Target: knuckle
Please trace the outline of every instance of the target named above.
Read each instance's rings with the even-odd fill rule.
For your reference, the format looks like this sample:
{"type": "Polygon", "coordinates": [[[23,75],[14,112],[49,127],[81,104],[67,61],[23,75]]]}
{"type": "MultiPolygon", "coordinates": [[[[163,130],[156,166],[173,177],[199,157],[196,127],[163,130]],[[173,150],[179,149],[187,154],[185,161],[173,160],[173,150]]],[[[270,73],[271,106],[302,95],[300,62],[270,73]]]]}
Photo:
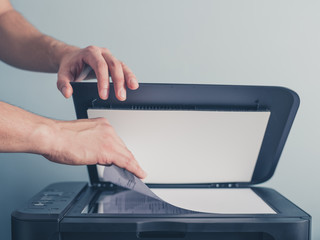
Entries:
{"type": "Polygon", "coordinates": [[[89,52],[96,52],[98,49],[98,47],[91,45],[85,48],[85,50],[87,50],[89,52]]]}
{"type": "Polygon", "coordinates": [[[112,68],[116,68],[120,67],[120,62],[119,61],[115,59],[111,59],[109,63],[109,67],[112,68]]]}
{"type": "Polygon", "coordinates": [[[111,165],[113,162],[111,158],[110,157],[106,157],[104,160],[104,163],[108,165],[111,165]]]}
{"type": "Polygon", "coordinates": [[[127,76],[129,79],[133,79],[134,78],[135,80],[136,76],[132,73],[128,73],[127,76]]]}
{"type": "Polygon", "coordinates": [[[98,88],[104,89],[108,89],[109,88],[109,84],[108,80],[99,80],[98,84],[98,88]]]}
{"type": "Polygon", "coordinates": [[[110,125],[108,120],[105,118],[99,118],[100,123],[103,125],[105,125],[109,126],[110,125]]]}
{"type": "Polygon", "coordinates": [[[107,164],[105,165],[111,165],[113,163],[111,158],[108,156],[104,156],[102,155],[98,157],[98,163],[103,165],[107,164]]]}
{"type": "Polygon", "coordinates": [[[105,159],[101,156],[103,155],[98,155],[96,158],[97,163],[100,164],[104,164],[105,159]]]}
{"type": "Polygon", "coordinates": [[[132,158],[128,157],[126,157],[125,162],[124,166],[125,164],[125,168],[127,168],[131,166],[132,164],[132,158]]]}
{"type": "Polygon", "coordinates": [[[95,121],[97,122],[97,126],[100,127],[100,126],[105,127],[106,127],[110,126],[109,121],[105,118],[96,118],[95,121]]]}
{"type": "Polygon", "coordinates": [[[110,50],[104,47],[102,47],[101,50],[103,52],[109,54],[111,53],[110,50]]]}

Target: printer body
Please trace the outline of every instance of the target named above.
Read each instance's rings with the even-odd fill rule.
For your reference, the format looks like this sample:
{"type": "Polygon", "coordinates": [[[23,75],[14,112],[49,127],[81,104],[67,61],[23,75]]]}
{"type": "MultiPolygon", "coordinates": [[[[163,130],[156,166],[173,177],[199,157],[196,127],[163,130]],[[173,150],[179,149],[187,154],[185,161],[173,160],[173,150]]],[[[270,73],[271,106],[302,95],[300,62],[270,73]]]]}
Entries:
{"type": "Polygon", "coordinates": [[[111,85],[109,100],[103,100],[99,98],[95,83],[73,83],[74,92],[73,98],[78,119],[101,116],[110,118],[111,124],[125,141],[138,155],[137,159],[148,159],[141,163],[150,175],[146,180],[147,186],[155,192],[172,199],[169,203],[143,195],[103,180],[103,166],[92,165],[88,167],[90,182],[62,182],[49,185],[12,213],[12,240],[62,240],[149,239],[180,239],[287,240],[310,240],[311,226],[311,216],[273,189],[254,186],[270,179],[274,173],[299,105],[298,94],[288,89],[279,87],[177,84],[152,84],[142,83],[137,91],[128,90],[126,102],[117,101],[111,85]],[[134,133],[127,127],[128,123],[133,123],[134,133]],[[180,192],[187,197],[178,202],[180,192]],[[185,166],[177,167],[174,162],[184,163],[185,166]]]}

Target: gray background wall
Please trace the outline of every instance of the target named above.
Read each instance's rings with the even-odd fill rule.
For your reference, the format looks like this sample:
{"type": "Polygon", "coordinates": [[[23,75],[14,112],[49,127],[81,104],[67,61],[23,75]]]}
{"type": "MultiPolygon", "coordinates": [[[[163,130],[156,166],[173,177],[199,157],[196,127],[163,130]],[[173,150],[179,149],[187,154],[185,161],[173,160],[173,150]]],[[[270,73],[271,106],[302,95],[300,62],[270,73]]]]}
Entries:
{"type": "MultiPolygon", "coordinates": [[[[141,82],[198,83],[272,85],[286,86],[298,92],[301,98],[301,106],[274,176],[265,186],[273,187],[313,216],[313,239],[320,239],[320,211],[318,206],[320,198],[319,156],[320,120],[319,106],[320,74],[320,1],[304,0],[271,0],[267,1],[245,0],[161,0],[156,1],[140,0],[98,0],[94,1],[76,0],[65,1],[61,0],[12,0],[13,5],[29,20],[42,31],[64,41],[80,46],[95,45],[107,47],[120,59],[128,64],[141,82]]],[[[48,184],[56,181],[75,180],[88,180],[86,168],[65,166],[52,163],[39,156],[27,154],[0,154],[0,187],[1,191],[0,204],[0,239],[10,239],[10,215],[11,211],[48,184]]],[[[22,71],[0,63],[0,99],[44,116],[60,119],[76,119],[71,99],[66,101],[56,89],[56,75],[22,71]]]]}

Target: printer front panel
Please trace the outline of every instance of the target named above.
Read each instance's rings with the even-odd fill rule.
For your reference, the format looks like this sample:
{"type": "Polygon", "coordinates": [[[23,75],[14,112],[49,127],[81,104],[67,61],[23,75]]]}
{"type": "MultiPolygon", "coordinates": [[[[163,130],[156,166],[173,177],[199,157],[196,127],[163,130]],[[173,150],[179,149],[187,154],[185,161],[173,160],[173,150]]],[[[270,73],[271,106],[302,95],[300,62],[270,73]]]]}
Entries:
{"type": "MultiPolygon", "coordinates": [[[[223,239],[261,239],[265,240],[280,239],[309,239],[311,219],[309,215],[304,212],[274,190],[266,188],[251,188],[255,192],[275,210],[277,214],[214,214],[202,213],[191,211],[176,211],[172,212],[172,206],[167,206],[167,213],[162,212],[161,208],[155,209],[160,206],[154,202],[148,203],[145,198],[140,198],[126,190],[119,188],[92,188],[88,193],[83,195],[82,199],[79,199],[62,220],[60,224],[60,231],[62,240],[79,239],[149,239],[157,238],[166,239],[174,239],[178,238],[187,239],[212,239],[224,237],[223,239]],[[103,211],[99,202],[102,197],[106,200],[106,206],[109,212],[103,211]],[[116,207],[114,197],[120,194],[121,197],[117,199],[120,203],[116,207]],[[133,212],[134,208],[138,212],[133,212]]],[[[163,202],[162,208],[166,206],[163,202]]]]}
{"type": "Polygon", "coordinates": [[[156,238],[165,239],[214,239],[230,239],[235,240],[244,239],[267,240],[305,240],[310,239],[309,225],[307,220],[298,218],[279,218],[275,219],[257,218],[230,218],[226,217],[214,218],[168,218],[164,217],[160,218],[123,218],[119,217],[109,218],[68,218],[63,219],[60,225],[61,240],[71,240],[75,239],[79,240],[126,239],[152,239],[156,238]]]}
{"type": "MultiPolygon", "coordinates": [[[[126,192],[122,189],[98,187],[85,187],[85,183],[79,183],[79,193],[72,198],[70,206],[66,207],[62,213],[58,215],[47,213],[41,217],[37,211],[25,213],[25,206],[12,214],[12,240],[38,240],[42,239],[57,240],[88,239],[92,240],[107,239],[152,239],[156,238],[167,239],[212,239],[216,238],[233,239],[261,239],[265,240],[280,239],[310,239],[310,228],[311,220],[309,215],[304,212],[274,190],[265,188],[251,188],[278,213],[276,214],[214,214],[191,212],[171,212],[154,214],[151,210],[148,214],[128,213],[124,214],[110,213],[97,213],[93,211],[101,193],[110,192],[108,194],[126,192]]],[[[53,186],[60,187],[71,186],[75,194],[75,183],[64,183],[53,186]]],[[[133,203],[139,202],[139,198],[124,206],[131,208],[133,203]]],[[[50,185],[45,191],[52,189],[50,185]]],[[[35,200],[31,199],[28,204],[35,200]]],[[[128,197],[133,195],[124,195],[128,197]]]]}

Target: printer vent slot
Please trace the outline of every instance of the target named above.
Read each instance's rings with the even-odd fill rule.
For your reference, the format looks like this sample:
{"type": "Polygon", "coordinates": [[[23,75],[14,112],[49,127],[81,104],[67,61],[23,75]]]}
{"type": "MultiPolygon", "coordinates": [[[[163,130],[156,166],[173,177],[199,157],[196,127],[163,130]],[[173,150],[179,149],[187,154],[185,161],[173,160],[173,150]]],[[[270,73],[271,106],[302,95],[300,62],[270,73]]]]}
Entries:
{"type": "Polygon", "coordinates": [[[133,110],[194,110],[197,108],[194,106],[189,106],[171,105],[132,105],[130,108],[133,110]]]}
{"type": "Polygon", "coordinates": [[[196,110],[201,111],[264,111],[269,111],[269,109],[260,106],[258,110],[256,106],[224,106],[216,105],[218,106],[208,105],[174,105],[134,105],[112,104],[105,104],[101,105],[94,102],[92,102],[92,108],[95,109],[106,109],[127,110],[161,110],[174,111],[181,110],[188,111],[188,110],[192,111],[196,110]]]}

